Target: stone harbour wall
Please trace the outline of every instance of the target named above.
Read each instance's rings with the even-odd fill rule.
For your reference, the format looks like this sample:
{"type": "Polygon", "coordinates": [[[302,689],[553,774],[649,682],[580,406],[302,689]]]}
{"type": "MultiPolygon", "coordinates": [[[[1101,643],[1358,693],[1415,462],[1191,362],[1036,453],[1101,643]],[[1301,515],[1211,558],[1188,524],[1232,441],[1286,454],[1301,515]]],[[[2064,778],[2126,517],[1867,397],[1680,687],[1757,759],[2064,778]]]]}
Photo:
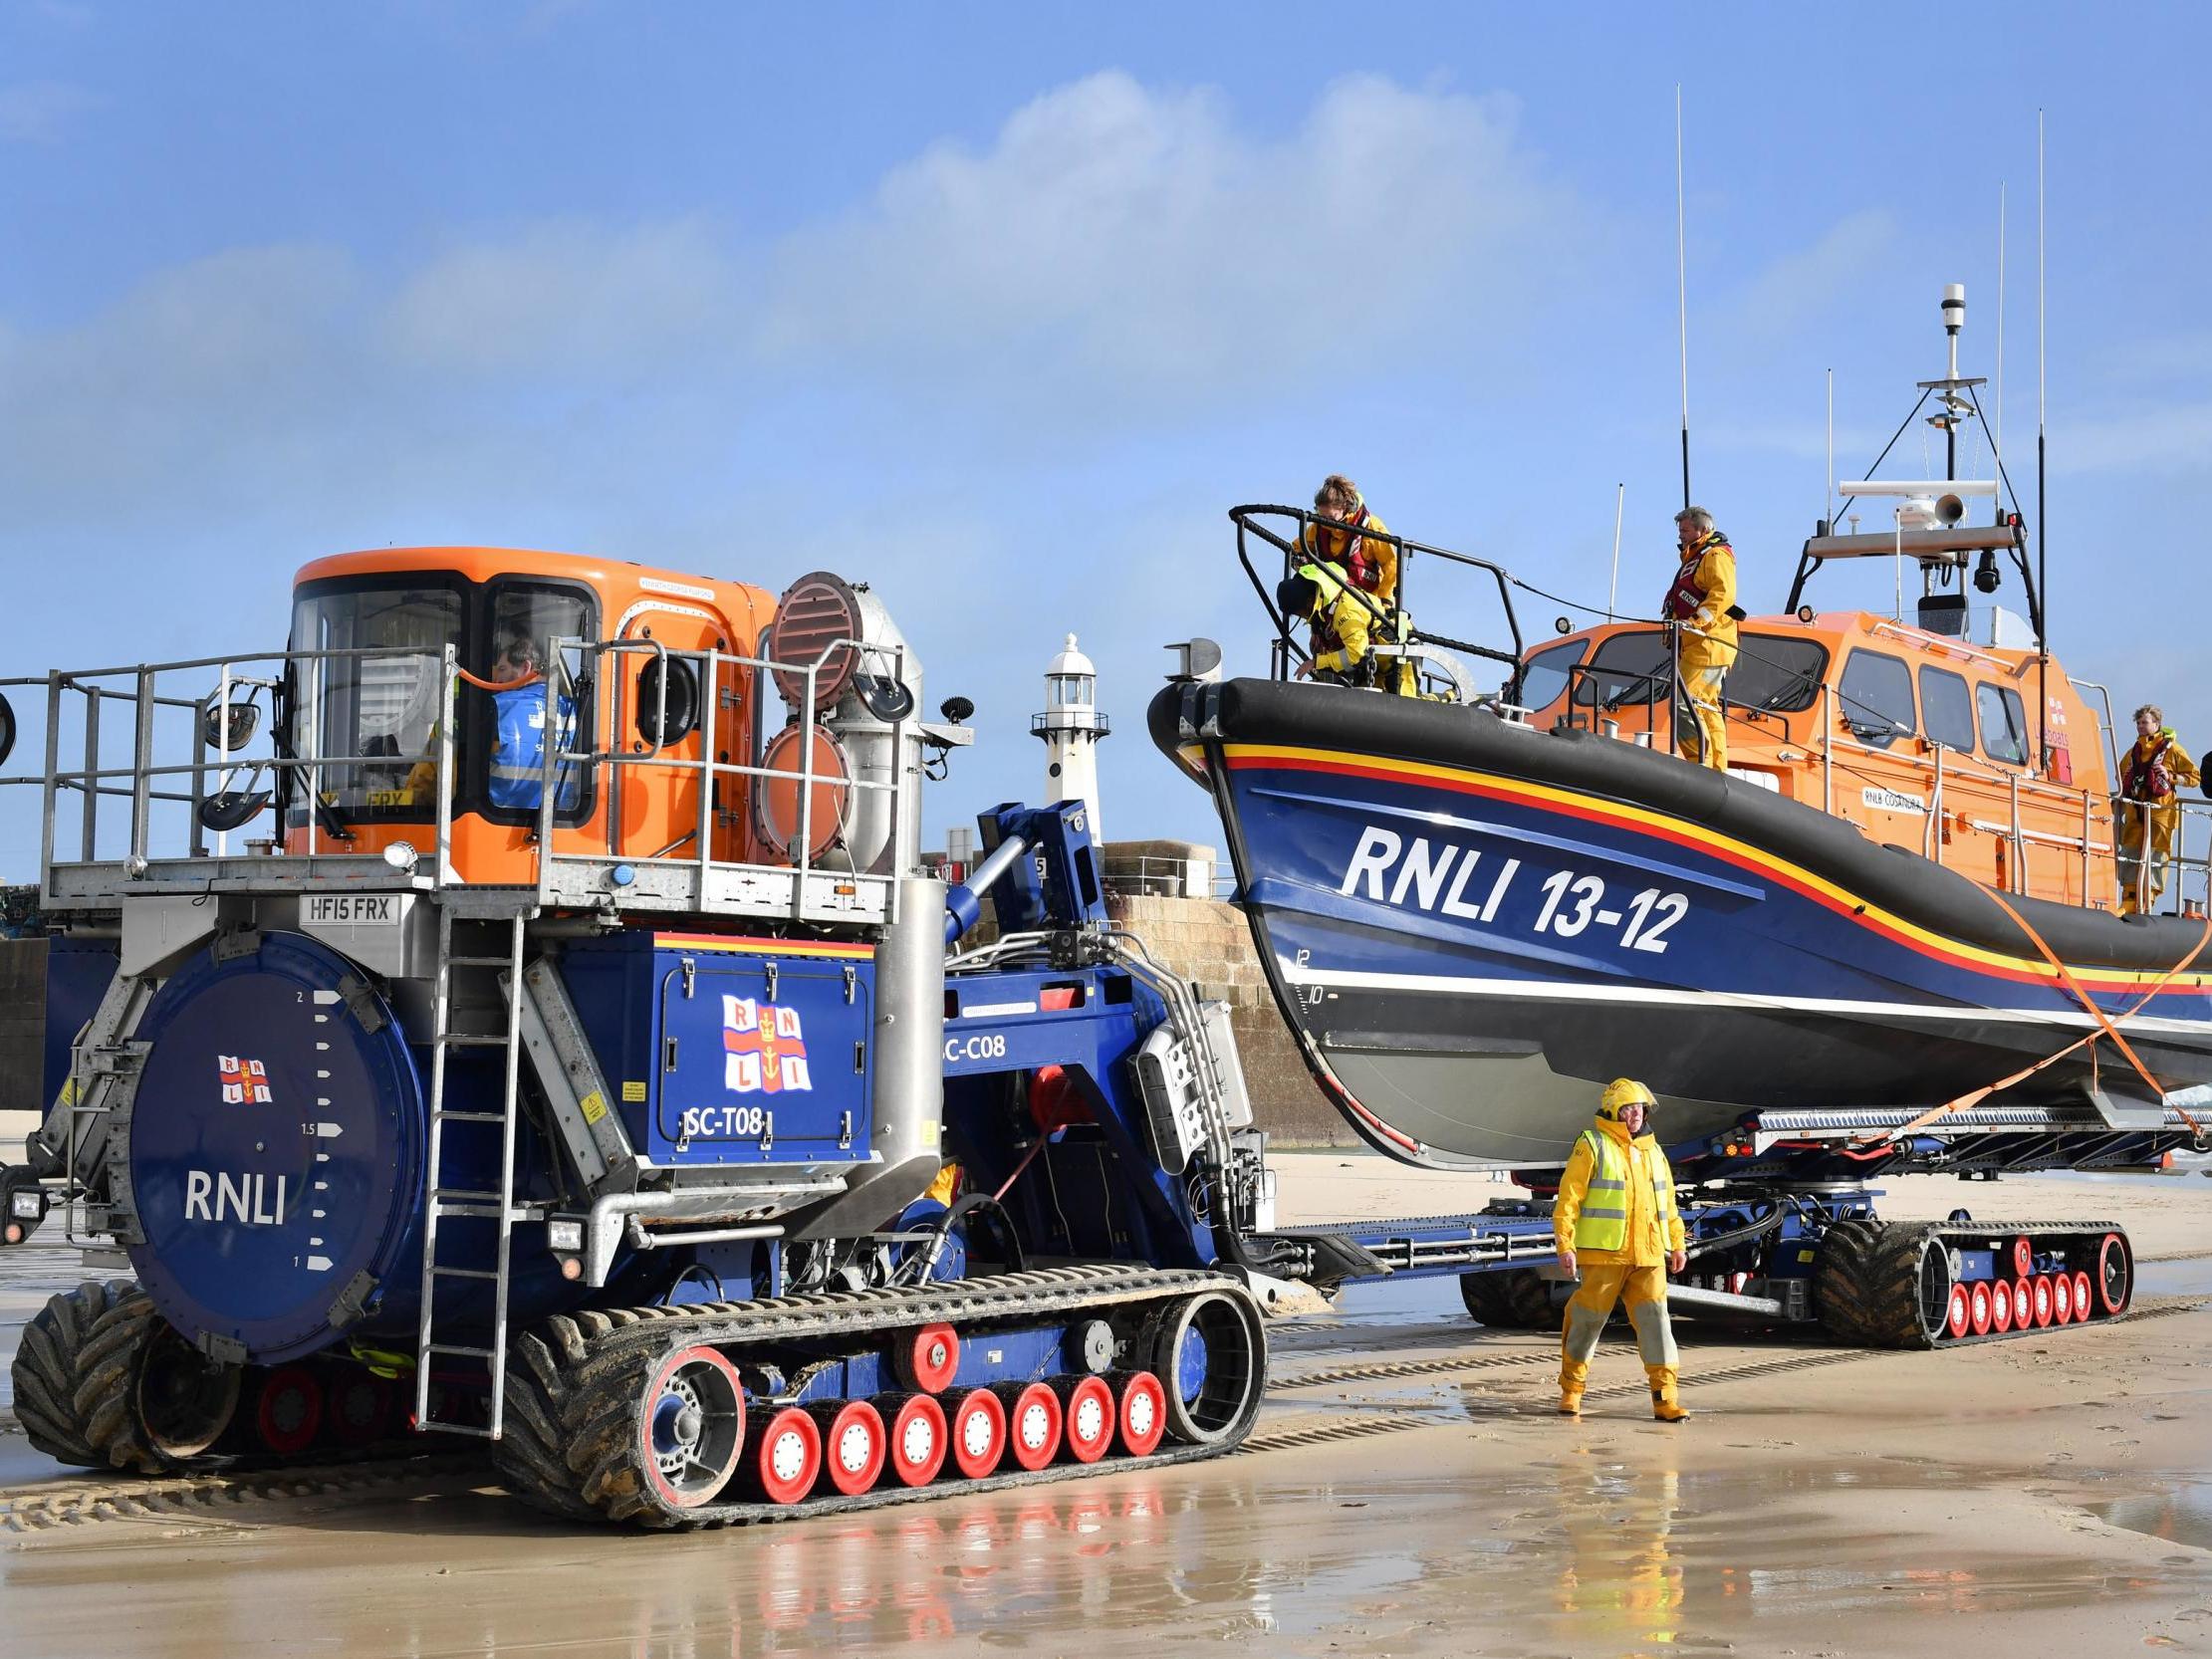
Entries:
{"type": "Polygon", "coordinates": [[[1182,978],[1196,983],[1205,999],[1226,1001],[1232,1008],[1232,1023],[1257,1123],[1277,1145],[1350,1146],[1359,1142],[1314,1080],[1283,1018],[1267,988],[1247,921],[1234,905],[1217,899],[1110,894],[1107,905],[1113,918],[1143,939],[1156,960],[1182,978]]]}

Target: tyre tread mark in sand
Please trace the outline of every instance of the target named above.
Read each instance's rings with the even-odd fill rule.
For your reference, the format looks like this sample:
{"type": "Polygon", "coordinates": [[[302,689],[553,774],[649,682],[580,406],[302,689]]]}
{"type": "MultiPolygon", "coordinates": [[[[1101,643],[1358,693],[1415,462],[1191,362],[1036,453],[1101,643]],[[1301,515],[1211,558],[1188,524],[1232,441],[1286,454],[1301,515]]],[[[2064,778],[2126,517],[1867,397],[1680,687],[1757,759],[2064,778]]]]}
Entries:
{"type": "Polygon", "coordinates": [[[86,1373],[88,1342],[101,1319],[137,1289],[131,1280],[81,1283],[75,1290],[56,1295],[26,1323],[11,1370],[17,1420],[31,1446],[62,1463],[87,1468],[105,1467],[108,1458],[96,1445],[78,1398],[86,1373]]]}

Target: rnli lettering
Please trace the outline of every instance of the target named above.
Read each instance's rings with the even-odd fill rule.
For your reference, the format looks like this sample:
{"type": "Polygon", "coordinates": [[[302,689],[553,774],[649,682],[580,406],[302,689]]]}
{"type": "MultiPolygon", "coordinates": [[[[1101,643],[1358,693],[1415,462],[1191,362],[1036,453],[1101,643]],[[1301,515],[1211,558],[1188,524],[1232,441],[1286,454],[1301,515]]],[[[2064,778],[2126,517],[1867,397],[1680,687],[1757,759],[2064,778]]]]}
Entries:
{"type": "Polygon", "coordinates": [[[1408,847],[1396,833],[1379,827],[1366,826],[1339,888],[1348,897],[1357,885],[1373,900],[1403,906],[1410,895],[1416,907],[1471,921],[1488,922],[1495,916],[1521,863],[1516,857],[1502,860],[1478,903],[1467,896],[1481,855],[1477,850],[1446,841],[1432,847],[1427,837],[1415,836],[1408,847]],[[1396,878],[1385,894],[1384,879],[1396,865],[1396,878]]]}
{"type": "Polygon", "coordinates": [[[211,1222],[235,1221],[250,1226],[283,1224],[287,1193],[286,1177],[279,1175],[272,1180],[260,1173],[231,1174],[193,1169],[186,1172],[184,1219],[211,1222]]]}
{"type": "Polygon", "coordinates": [[[1924,816],[1927,811],[1926,799],[1918,794],[1897,791],[1881,787],[1867,786],[1861,790],[1862,804],[1869,808],[1889,812],[1924,816]]]}
{"type": "MultiPolygon", "coordinates": [[[[1388,829],[1366,826],[1340,881],[1340,893],[1487,925],[1498,919],[1523,863],[1518,857],[1497,857],[1494,871],[1477,849],[1423,836],[1407,838],[1388,829]]],[[[1608,905],[1606,882],[1599,876],[1564,869],[1553,872],[1538,885],[1543,898],[1534,916],[1522,924],[1535,933],[1575,939],[1593,927],[1615,934],[1620,947],[1656,955],[1666,952],[1669,932],[1691,909],[1687,895],[1651,887],[1608,905]]]]}

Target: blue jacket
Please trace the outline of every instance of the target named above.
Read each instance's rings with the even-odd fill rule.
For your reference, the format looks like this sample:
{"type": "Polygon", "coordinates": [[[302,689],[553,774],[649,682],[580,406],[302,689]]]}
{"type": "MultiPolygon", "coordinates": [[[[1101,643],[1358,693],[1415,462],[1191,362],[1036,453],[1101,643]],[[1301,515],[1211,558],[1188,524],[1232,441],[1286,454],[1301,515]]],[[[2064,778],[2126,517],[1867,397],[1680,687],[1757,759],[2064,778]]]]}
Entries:
{"type": "MultiPolygon", "coordinates": [[[[490,803],[496,808],[536,811],[540,807],[544,760],[545,688],[543,682],[533,682],[493,692],[497,733],[489,780],[490,803]]],[[[563,811],[574,810],[579,792],[574,763],[558,767],[563,775],[556,806],[563,811]]],[[[558,701],[559,740],[563,748],[571,747],[574,739],[574,704],[565,696],[558,701]]]]}

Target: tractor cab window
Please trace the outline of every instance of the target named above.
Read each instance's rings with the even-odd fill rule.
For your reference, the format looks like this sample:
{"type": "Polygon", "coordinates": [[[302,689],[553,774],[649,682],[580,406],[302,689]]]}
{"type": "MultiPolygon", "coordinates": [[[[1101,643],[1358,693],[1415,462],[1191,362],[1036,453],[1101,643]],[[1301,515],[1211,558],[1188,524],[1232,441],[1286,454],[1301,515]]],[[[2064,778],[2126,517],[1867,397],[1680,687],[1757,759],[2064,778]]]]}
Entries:
{"type": "Polygon", "coordinates": [[[474,671],[491,689],[463,685],[472,755],[484,758],[470,773],[480,780],[488,818],[536,823],[543,798],[549,731],[553,737],[557,814],[562,822],[579,823],[590,812],[590,767],[557,759],[563,751],[581,752],[592,726],[579,718],[586,694],[575,681],[581,667],[573,650],[556,657],[557,641],[594,638],[590,598],[573,590],[536,583],[500,582],[490,586],[488,652],[484,666],[474,671]],[[549,727],[548,674],[553,681],[549,727]]]}
{"type": "Polygon", "coordinates": [[[290,648],[294,652],[378,652],[374,655],[336,655],[294,661],[289,689],[291,713],[286,741],[293,758],[314,764],[287,787],[288,822],[305,828],[310,790],[318,791],[326,809],[340,824],[363,821],[424,822],[435,818],[435,769],[440,667],[445,649],[463,644],[464,596],[459,587],[423,583],[388,586],[346,585],[301,593],[296,600],[290,648]]]}

